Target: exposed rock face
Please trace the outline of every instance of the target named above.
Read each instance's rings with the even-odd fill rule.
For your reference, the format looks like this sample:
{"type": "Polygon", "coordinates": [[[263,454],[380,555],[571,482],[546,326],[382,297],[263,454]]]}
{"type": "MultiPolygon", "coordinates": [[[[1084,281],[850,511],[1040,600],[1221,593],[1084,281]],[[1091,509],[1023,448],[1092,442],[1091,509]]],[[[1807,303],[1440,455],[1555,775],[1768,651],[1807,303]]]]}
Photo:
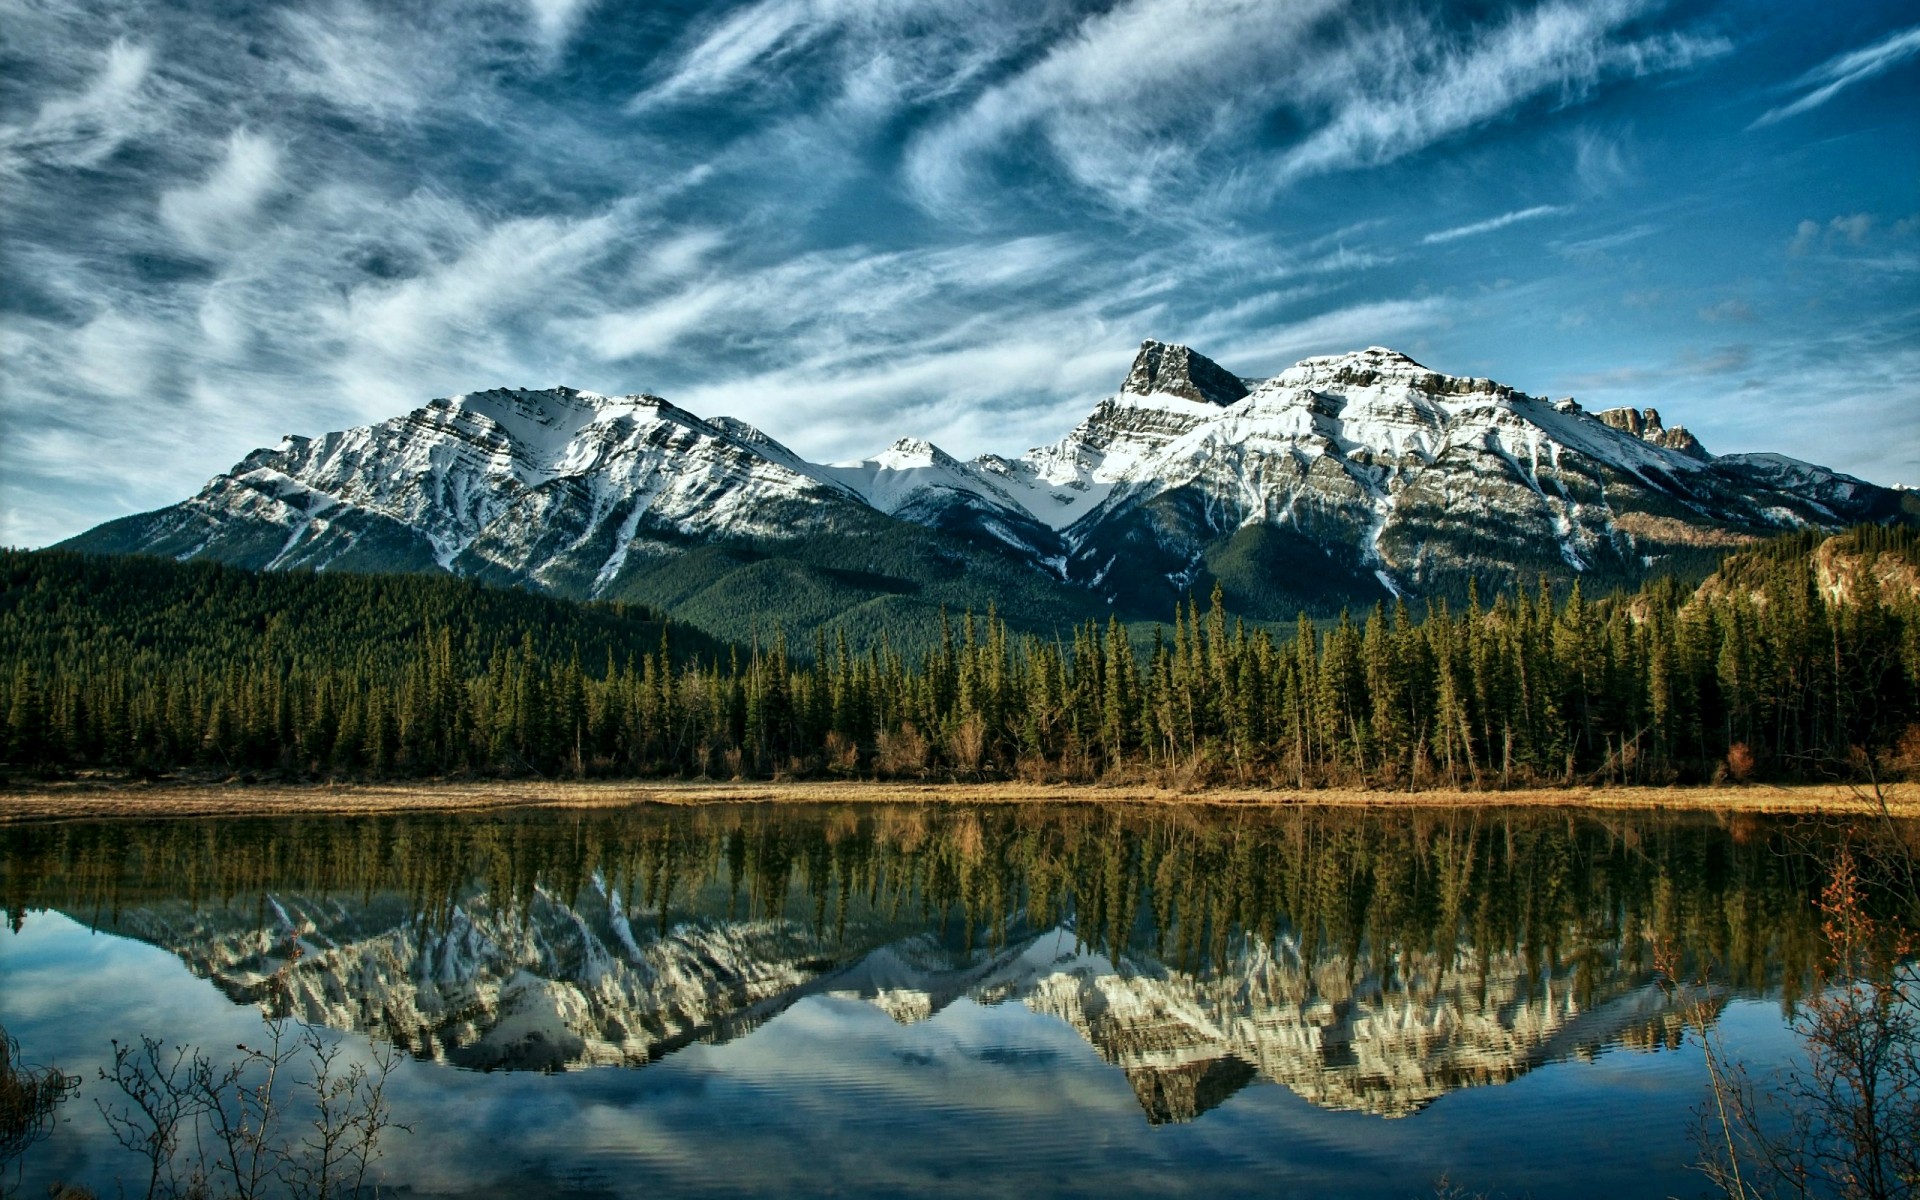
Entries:
{"type": "MultiPolygon", "coordinates": [[[[1829,602],[1859,604],[1870,600],[1886,606],[1920,601],[1920,555],[1909,549],[1864,547],[1856,536],[1842,535],[1821,542],[1806,560],[1812,583],[1829,602]]],[[[1725,596],[1743,595],[1761,607],[1778,599],[1777,593],[1770,592],[1766,572],[1750,570],[1750,564],[1737,556],[1702,583],[1693,600],[1694,604],[1725,596]]]]}
{"type": "Polygon", "coordinates": [[[1177,599],[1221,581],[1237,611],[1278,618],[1407,594],[1438,596],[1532,581],[1541,573],[1614,585],[1782,530],[1886,519],[1914,507],[1898,492],[1778,455],[1714,455],[1651,408],[1587,413],[1569,398],[1554,403],[1486,378],[1444,375],[1386,347],[1306,359],[1252,388],[1189,347],[1146,341],[1120,390],[1058,442],[1013,458],[989,454],[965,463],[925,441],[904,438],[871,459],[819,467],[750,426],[725,417],[703,420],[650,395],[607,398],[571,390],[498,390],[439,400],[390,421],[257,451],[183,504],[104,525],[69,543],[83,549],[219,559],[259,568],[446,570],[584,597],[615,594],[623,572],[709,542],[792,541],[901,521],[1002,553],[1051,580],[1066,604],[1161,618],[1177,599]]]}
{"type": "Polygon", "coordinates": [[[1185,346],[1171,345],[1149,339],[1143,342],[1121,390],[1127,394],[1142,396],[1161,394],[1222,406],[1232,404],[1245,396],[1249,390],[1243,382],[1212,361],[1185,346]]]}
{"type": "Polygon", "coordinates": [[[1652,408],[1637,410],[1630,408],[1615,408],[1602,411],[1594,415],[1603,423],[1653,443],[1703,461],[1711,458],[1699,441],[1683,426],[1663,427],[1658,411],[1652,408]]]}

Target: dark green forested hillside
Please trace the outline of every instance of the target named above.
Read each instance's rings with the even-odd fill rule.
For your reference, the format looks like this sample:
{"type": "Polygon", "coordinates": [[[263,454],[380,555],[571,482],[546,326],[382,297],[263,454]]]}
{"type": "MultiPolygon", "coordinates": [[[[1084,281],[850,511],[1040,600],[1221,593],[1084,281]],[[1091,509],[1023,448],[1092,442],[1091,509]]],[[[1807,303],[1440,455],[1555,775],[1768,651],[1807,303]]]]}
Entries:
{"type": "Polygon", "coordinates": [[[1085,624],[1060,641],[1019,634],[991,616],[934,617],[916,656],[823,633],[796,647],[776,637],[726,655],[690,630],[673,634],[667,652],[649,614],[615,605],[575,605],[433,578],[258,575],[212,567],[15,552],[1,558],[0,649],[7,756],[16,768],[184,766],[270,770],[306,777],[530,772],[620,776],[826,774],[1094,779],[1161,771],[1191,782],[1485,786],[1530,782],[1686,782],[1724,777],[1825,778],[1897,767],[1920,750],[1920,609],[1909,581],[1920,556],[1913,530],[1864,528],[1831,540],[1789,539],[1734,557],[1698,592],[1670,580],[1596,602],[1575,591],[1413,610],[1404,604],[1321,629],[1303,617],[1290,638],[1246,628],[1222,604],[1182,606],[1169,627],[1137,639],[1116,621],[1085,624]]]}
{"type": "MultiPolygon", "coordinates": [[[[96,762],[153,767],[187,763],[277,765],[324,736],[331,742],[403,720],[399,709],[443,711],[455,691],[469,705],[474,683],[513,659],[571,666],[577,662],[609,663],[666,650],[674,662],[725,657],[726,647],[696,628],[666,621],[642,606],[624,603],[575,603],[443,576],[254,572],[214,563],[0,550],[0,659],[6,667],[7,757],[15,764],[96,762]]],[[[404,717],[410,731],[418,729],[418,711],[404,717]]]]}
{"type": "Polygon", "coordinates": [[[738,541],[690,546],[680,553],[636,562],[621,574],[606,595],[639,602],[741,643],[772,636],[777,627],[805,645],[817,634],[844,631],[854,645],[863,647],[884,638],[894,647],[916,654],[932,645],[940,611],[984,610],[995,604],[1023,631],[1050,637],[1105,607],[1097,595],[1042,576],[991,539],[941,533],[874,513],[848,513],[848,527],[798,540],[738,541]]]}

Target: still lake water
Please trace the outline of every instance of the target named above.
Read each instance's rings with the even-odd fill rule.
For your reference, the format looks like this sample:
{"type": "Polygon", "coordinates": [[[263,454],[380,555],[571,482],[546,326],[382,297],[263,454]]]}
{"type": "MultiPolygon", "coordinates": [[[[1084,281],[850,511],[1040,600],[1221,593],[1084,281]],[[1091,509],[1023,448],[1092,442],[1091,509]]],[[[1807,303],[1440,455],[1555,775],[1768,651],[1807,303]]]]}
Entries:
{"type": "Polygon", "coordinates": [[[1707,1083],[1700,1049],[1653,975],[1657,946],[1718,978],[1710,1013],[1727,1048],[1763,1073],[1792,1055],[1783,986],[1803,973],[1818,942],[1811,903],[1829,833],[1814,825],[1752,818],[1558,811],[1395,811],[761,806],[727,808],[53,824],[0,829],[0,1019],[27,1059],[83,1077],[50,1136],[5,1172],[26,1196],[60,1180],[140,1195],[144,1164],[114,1144],[95,1105],[113,1040],[155,1036],[214,1052],[261,1039],[261,1005],[279,1003],[359,1057],[378,1039],[406,1051],[389,1084],[396,1120],[377,1171],[383,1186],[413,1196],[1132,1195],[1431,1197],[1445,1185],[1495,1197],[1701,1195],[1691,1134],[1707,1083]]]}

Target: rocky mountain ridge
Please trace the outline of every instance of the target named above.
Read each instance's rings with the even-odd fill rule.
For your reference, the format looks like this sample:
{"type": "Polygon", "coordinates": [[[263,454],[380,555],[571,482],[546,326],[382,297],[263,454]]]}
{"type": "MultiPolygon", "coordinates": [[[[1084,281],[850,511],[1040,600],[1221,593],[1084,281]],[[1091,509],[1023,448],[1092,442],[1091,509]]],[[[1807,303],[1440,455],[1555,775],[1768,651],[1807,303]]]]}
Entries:
{"type": "Polygon", "coordinates": [[[1916,509],[1913,496],[1779,455],[1715,455],[1652,409],[1586,413],[1574,400],[1537,398],[1490,379],[1445,375],[1385,347],[1306,359],[1264,381],[1244,381],[1190,348],[1146,341],[1119,390],[1054,445],[963,461],[922,440],[904,438],[869,460],[814,465],[743,421],[698,417],[652,395],[609,397],[568,389],[499,389],[442,399],[387,421],[258,450],[179,505],[105,524],[67,543],[80,549],[219,559],[261,569],[441,570],[578,597],[661,599],[670,610],[691,592],[676,561],[694,547],[724,547],[723,573],[768,556],[805,559],[785,585],[818,585],[827,615],[870,603],[954,602],[939,577],[1012,571],[1066,610],[1161,619],[1174,601],[1220,581],[1237,611],[1277,619],[1398,596],[1450,596],[1530,582],[1539,573],[1620,585],[1778,531],[1900,518],[1916,509]],[[912,566],[856,547],[893,541],[913,546],[912,566]],[[807,546],[838,535],[831,553],[807,546]]]}

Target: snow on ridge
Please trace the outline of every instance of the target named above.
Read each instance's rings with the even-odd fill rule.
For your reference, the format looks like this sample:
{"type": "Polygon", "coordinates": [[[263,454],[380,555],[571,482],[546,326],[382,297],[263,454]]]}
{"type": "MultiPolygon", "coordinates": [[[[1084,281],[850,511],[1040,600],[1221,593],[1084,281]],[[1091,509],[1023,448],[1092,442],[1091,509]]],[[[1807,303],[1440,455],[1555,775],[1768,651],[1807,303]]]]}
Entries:
{"type": "Polygon", "coordinates": [[[830,464],[818,469],[878,510],[891,515],[944,493],[973,498],[1009,511],[1022,512],[1026,509],[1005,486],[977,464],[962,463],[927,440],[903,437],[872,458],[830,464]]]}

